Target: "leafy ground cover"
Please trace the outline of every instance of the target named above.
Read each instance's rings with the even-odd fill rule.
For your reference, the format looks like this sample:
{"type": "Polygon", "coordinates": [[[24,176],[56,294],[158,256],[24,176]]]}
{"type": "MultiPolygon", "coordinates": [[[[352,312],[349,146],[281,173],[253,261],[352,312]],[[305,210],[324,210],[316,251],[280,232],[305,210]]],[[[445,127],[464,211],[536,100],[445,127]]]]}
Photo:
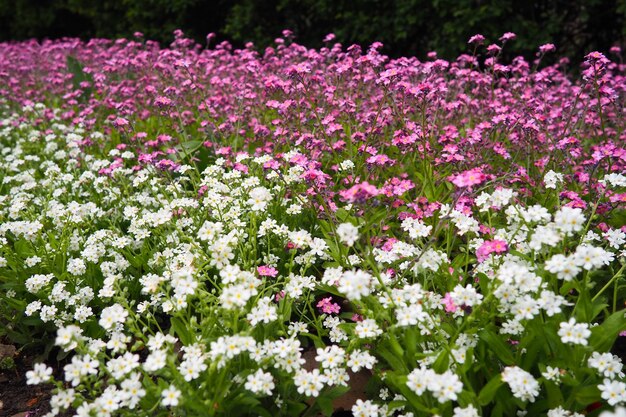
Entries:
{"type": "Polygon", "coordinates": [[[0,44],[0,178],[0,331],[4,342],[37,357],[26,383],[51,387],[50,415],[98,416],[331,415],[343,409],[357,416],[540,416],[623,415],[626,391],[621,357],[612,353],[626,330],[624,283],[626,229],[625,68],[614,48],[615,62],[595,51],[588,55],[579,80],[568,76],[566,59],[550,67],[540,62],[555,46],[540,46],[536,61],[500,62],[500,51],[515,35],[509,33],[488,47],[478,34],[468,42],[473,52],[448,63],[432,55],[425,63],[414,58],[388,59],[376,43],[366,50],[331,43],[317,51],[292,43],[289,32],[261,54],[251,47],[235,51],[226,43],[204,48],[178,33],[168,49],[145,40],[66,40],[0,44]]]}

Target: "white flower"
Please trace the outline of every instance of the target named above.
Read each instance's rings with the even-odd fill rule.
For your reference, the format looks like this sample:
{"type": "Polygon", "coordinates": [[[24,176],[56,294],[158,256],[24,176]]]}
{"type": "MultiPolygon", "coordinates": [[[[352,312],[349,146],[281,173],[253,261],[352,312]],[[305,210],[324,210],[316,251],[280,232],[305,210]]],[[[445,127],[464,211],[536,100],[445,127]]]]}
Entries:
{"type": "Polygon", "coordinates": [[[622,407],[617,407],[613,412],[609,411],[605,411],[601,413],[598,417],[626,417],[626,408],[622,407]]]}
{"type": "Polygon", "coordinates": [[[124,307],[119,304],[112,305],[103,309],[99,323],[105,330],[109,330],[114,329],[115,324],[123,324],[128,316],[128,311],[125,310],[124,307]]]}
{"type": "Polygon", "coordinates": [[[50,406],[54,409],[65,409],[69,408],[74,400],[75,396],[75,389],[68,389],[66,390],[61,390],[50,399],[50,406]]]}
{"type": "Polygon", "coordinates": [[[92,308],[84,305],[81,305],[77,307],[76,308],[74,315],[74,319],[79,322],[84,323],[87,319],[93,315],[92,308]]]}
{"type": "Polygon", "coordinates": [[[323,388],[325,383],[326,383],[327,379],[324,375],[321,375],[319,369],[314,369],[311,373],[301,369],[297,371],[294,377],[294,382],[297,388],[298,393],[303,394],[310,397],[316,397],[319,395],[319,391],[323,388]]]}
{"type": "Polygon", "coordinates": [[[41,309],[42,305],[41,301],[34,301],[30,303],[26,306],[25,313],[26,316],[30,316],[41,309]]]}
{"type": "Polygon", "coordinates": [[[453,411],[454,411],[453,417],[479,417],[478,411],[473,405],[469,405],[465,408],[455,407],[453,411]]]}
{"type": "Polygon", "coordinates": [[[124,355],[114,358],[108,361],[106,365],[107,369],[113,378],[118,379],[122,379],[122,377],[131,372],[139,366],[139,355],[126,352],[124,355]]]}
{"type": "Polygon", "coordinates": [[[407,377],[407,385],[416,395],[421,395],[427,390],[431,392],[440,403],[451,401],[455,401],[464,387],[457,375],[451,371],[447,371],[442,374],[436,374],[433,370],[422,367],[414,369],[407,377]]]}
{"type": "Polygon", "coordinates": [[[254,374],[248,375],[244,388],[256,394],[272,395],[272,391],[275,387],[272,375],[269,373],[263,372],[263,370],[259,369],[254,374]]]}
{"type": "Polygon", "coordinates": [[[599,182],[607,184],[607,182],[614,187],[626,187],[626,176],[616,173],[612,173],[607,175],[599,182]]]}
{"type": "Polygon", "coordinates": [[[580,208],[573,208],[565,206],[560,209],[555,215],[554,222],[559,230],[560,230],[566,234],[570,234],[573,232],[578,232],[582,230],[586,219],[580,208]]]}
{"type": "Polygon", "coordinates": [[[610,246],[615,249],[619,249],[626,241],[626,233],[625,233],[619,229],[611,229],[604,233],[603,236],[609,243],[610,246]]]}
{"type": "Polygon", "coordinates": [[[620,358],[608,352],[606,353],[593,352],[591,356],[588,360],[588,366],[597,370],[599,374],[607,378],[613,379],[617,376],[623,379],[624,375],[622,372],[623,365],[620,358]]]}
{"type": "Polygon", "coordinates": [[[407,377],[407,385],[413,392],[419,396],[423,394],[426,390],[428,386],[429,382],[433,380],[436,374],[432,370],[424,368],[415,368],[407,377]]]}
{"type": "Polygon", "coordinates": [[[68,262],[67,269],[68,273],[75,276],[79,276],[83,275],[86,271],[86,267],[85,263],[82,259],[76,258],[72,259],[71,258],[68,262]]]}
{"type": "Polygon", "coordinates": [[[59,328],[57,332],[57,336],[55,342],[56,345],[62,347],[66,351],[74,349],[77,345],[77,340],[80,336],[82,332],[82,329],[75,325],[67,325],[69,326],[59,328]]]}
{"type": "Polygon", "coordinates": [[[353,246],[356,241],[357,241],[359,237],[358,228],[350,223],[343,223],[338,226],[336,231],[340,241],[348,246],[353,246]]]}
{"type": "Polygon", "coordinates": [[[556,189],[557,182],[558,183],[563,182],[563,174],[554,172],[555,171],[550,170],[545,174],[544,179],[544,183],[546,188],[552,189],[556,189]]]}
{"type": "Polygon", "coordinates": [[[339,165],[340,170],[343,171],[347,171],[352,169],[356,166],[355,165],[351,160],[343,160],[339,165]]]}
{"type": "Polygon", "coordinates": [[[456,401],[459,393],[461,393],[463,386],[458,376],[451,371],[447,371],[437,376],[437,380],[430,383],[428,388],[441,404],[448,401],[456,401]]]}
{"type": "Polygon", "coordinates": [[[359,338],[369,338],[376,337],[382,334],[382,328],[381,330],[374,319],[365,319],[359,322],[358,322],[355,328],[355,335],[359,338]]]}
{"type": "Polygon", "coordinates": [[[162,391],[161,396],[162,398],[161,405],[166,407],[169,406],[173,407],[179,405],[179,399],[181,395],[181,391],[172,385],[169,386],[169,387],[162,391]]]}
{"type": "Polygon", "coordinates": [[[410,237],[413,239],[428,237],[430,234],[433,227],[425,225],[421,220],[408,217],[402,221],[401,225],[402,229],[408,232],[410,237]]]}
{"type": "Polygon", "coordinates": [[[547,380],[556,382],[560,382],[561,373],[560,369],[555,367],[547,366],[546,371],[542,373],[542,376],[547,380]]]}
{"type": "Polygon", "coordinates": [[[590,270],[601,267],[601,266],[610,264],[614,258],[613,254],[601,248],[588,245],[579,245],[577,248],[573,256],[576,264],[586,270],[590,270]]]}
{"type": "Polygon", "coordinates": [[[314,359],[321,364],[323,368],[335,368],[340,366],[343,364],[345,357],[345,351],[340,347],[336,345],[331,345],[324,348],[316,348],[317,355],[314,359]]]}
{"type": "Polygon", "coordinates": [[[44,287],[54,278],[54,274],[41,275],[43,274],[36,274],[31,276],[31,277],[27,279],[25,284],[28,291],[32,293],[36,293],[44,287]]]}
{"type": "Polygon", "coordinates": [[[514,396],[524,401],[534,402],[539,393],[540,388],[538,382],[531,374],[516,366],[510,366],[505,368],[501,375],[502,376],[502,380],[508,384],[514,396]]]}
{"type": "Polygon", "coordinates": [[[351,409],[353,417],[379,417],[379,406],[375,404],[368,400],[364,401],[358,398],[356,402],[351,409]]]}
{"type": "Polygon", "coordinates": [[[563,407],[559,406],[558,408],[552,409],[547,412],[547,417],[584,417],[583,414],[578,413],[569,411],[564,409],[563,407]]]}
{"type": "Polygon", "coordinates": [[[588,323],[576,323],[576,321],[573,317],[567,322],[560,322],[560,328],[557,334],[560,336],[563,343],[567,343],[584,345],[588,344],[587,340],[591,334],[588,323]]]}
{"type": "Polygon", "coordinates": [[[24,262],[27,267],[33,267],[40,263],[42,259],[40,257],[36,256],[32,256],[25,259],[24,262]]]}
{"type": "Polygon", "coordinates": [[[252,211],[263,211],[267,208],[267,203],[272,199],[272,195],[268,189],[264,187],[256,187],[249,192],[249,198],[247,203],[250,207],[252,211]]]}
{"type": "Polygon", "coordinates": [[[251,311],[247,316],[247,318],[252,326],[256,326],[260,322],[267,324],[278,319],[277,311],[277,307],[272,302],[271,297],[262,297],[258,302],[258,303],[251,311]]]}
{"type": "Polygon", "coordinates": [[[145,361],[143,365],[144,370],[148,372],[155,372],[161,369],[166,365],[167,353],[163,350],[156,350],[149,354],[145,361]]]}
{"type": "Polygon", "coordinates": [[[550,272],[557,275],[558,279],[562,279],[565,281],[571,281],[581,270],[573,256],[567,256],[560,254],[556,254],[545,263],[545,268],[550,272]]]}
{"type": "Polygon", "coordinates": [[[338,290],[346,295],[347,298],[351,300],[359,300],[361,297],[369,295],[371,291],[370,285],[371,287],[372,276],[367,272],[360,270],[354,270],[346,271],[341,275],[339,282],[338,290]]]}
{"type": "Polygon", "coordinates": [[[424,321],[428,316],[426,312],[425,313],[421,304],[411,304],[411,305],[399,307],[396,311],[397,326],[411,326],[416,325],[420,322],[424,321]]]}
{"type": "Polygon", "coordinates": [[[626,383],[619,381],[612,381],[608,379],[604,379],[603,384],[598,385],[598,388],[601,392],[601,397],[607,401],[609,405],[613,406],[619,404],[626,402],[626,383]]]}
{"type": "Polygon", "coordinates": [[[455,304],[459,305],[474,306],[480,304],[483,297],[483,295],[479,293],[469,284],[464,287],[458,284],[450,294],[451,297],[455,304]]]}
{"type": "Polygon", "coordinates": [[[184,377],[185,381],[189,382],[199,377],[201,372],[205,371],[208,367],[206,363],[204,363],[204,359],[201,354],[200,356],[192,356],[186,359],[181,363],[179,367],[179,371],[184,377]]]}
{"type": "Polygon", "coordinates": [[[27,385],[36,385],[50,380],[53,371],[51,367],[49,367],[42,363],[38,363],[34,365],[34,369],[29,371],[26,373],[27,381],[27,385]]]}

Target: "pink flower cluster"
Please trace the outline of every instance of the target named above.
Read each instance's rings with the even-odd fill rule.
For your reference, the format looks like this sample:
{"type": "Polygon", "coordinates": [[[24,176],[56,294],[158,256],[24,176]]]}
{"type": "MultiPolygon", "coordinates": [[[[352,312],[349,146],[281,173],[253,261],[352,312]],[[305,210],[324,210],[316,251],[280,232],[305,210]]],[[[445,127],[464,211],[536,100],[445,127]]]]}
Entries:
{"type": "Polygon", "coordinates": [[[276,277],[278,274],[278,270],[275,268],[270,266],[264,265],[257,267],[257,271],[260,277],[261,276],[276,277]]]}
{"type": "Polygon", "coordinates": [[[486,241],[480,246],[476,252],[478,262],[482,262],[486,260],[490,254],[494,253],[496,254],[500,254],[504,253],[508,250],[508,246],[506,242],[502,240],[495,239],[490,241],[486,241]]]}
{"type": "Polygon", "coordinates": [[[327,314],[338,314],[340,311],[340,306],[332,301],[332,297],[326,297],[328,298],[324,298],[318,302],[316,306],[320,311],[321,312],[327,314]]]}
{"type": "MultiPolygon", "coordinates": [[[[226,164],[246,173],[248,167],[236,160],[242,154],[272,154],[276,157],[264,163],[264,169],[278,171],[299,165],[309,195],[327,200],[316,208],[333,210],[341,202],[356,204],[414,205],[428,187],[447,181],[462,189],[471,207],[474,192],[491,180],[520,189],[530,197],[548,170],[563,170],[564,181],[560,197],[564,206],[583,207],[592,196],[604,193],[613,205],[624,205],[626,195],[597,182],[601,175],[626,171],[625,66],[593,51],[586,56],[580,80],[567,76],[565,60],[537,68],[520,57],[504,63],[501,52],[516,35],[506,32],[497,43],[485,47],[485,37],[476,34],[469,42],[474,54],[464,54],[448,62],[431,53],[425,61],[412,57],[391,59],[380,52],[380,43],[366,49],[334,43],[317,50],[278,38],[275,46],[258,53],[250,43],[240,50],[225,42],[209,48],[196,44],[179,31],[167,49],[143,38],[111,40],[95,39],[85,42],[77,39],[0,43],[0,96],[14,109],[39,103],[53,104],[65,122],[83,126],[86,133],[79,145],[84,148],[102,146],[101,137],[115,136],[135,157],[116,158],[100,174],[113,176],[118,169],[137,169],[150,164],[164,171],[177,171],[189,151],[213,153],[227,159],[226,164]],[[345,160],[367,172],[354,173],[336,168],[345,160]],[[299,153],[287,160],[280,156],[296,147],[299,153]],[[181,146],[181,141],[192,142],[195,146],[181,146]]],[[[44,123],[53,116],[49,105],[37,122],[44,123]]],[[[549,43],[539,48],[541,56],[556,49],[549,43]]],[[[431,195],[428,202],[436,204],[441,196],[431,195]]]]}

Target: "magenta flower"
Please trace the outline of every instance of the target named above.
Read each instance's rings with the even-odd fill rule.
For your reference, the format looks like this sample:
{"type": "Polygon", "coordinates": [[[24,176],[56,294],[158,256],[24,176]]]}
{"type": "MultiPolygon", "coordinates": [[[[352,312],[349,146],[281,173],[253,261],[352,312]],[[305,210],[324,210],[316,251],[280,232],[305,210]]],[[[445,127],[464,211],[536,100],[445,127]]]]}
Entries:
{"type": "Polygon", "coordinates": [[[328,297],[319,301],[316,306],[322,313],[329,314],[338,314],[340,311],[340,307],[337,303],[333,303],[332,301],[332,297],[328,297]]]}
{"type": "Polygon", "coordinates": [[[478,261],[482,262],[487,259],[490,254],[494,253],[498,254],[506,252],[508,250],[508,246],[506,242],[501,240],[495,239],[491,241],[486,241],[480,246],[476,252],[478,261]]]}
{"type": "Polygon", "coordinates": [[[340,191],[339,193],[342,199],[351,203],[357,202],[361,203],[369,199],[378,195],[379,191],[376,186],[372,185],[365,181],[353,186],[349,189],[340,191]]]}
{"type": "Polygon", "coordinates": [[[452,299],[450,292],[446,293],[442,301],[444,305],[445,309],[446,312],[451,313],[456,312],[458,308],[458,307],[454,302],[452,299]]]}
{"type": "Polygon", "coordinates": [[[516,39],[516,34],[511,32],[507,32],[503,34],[499,39],[501,42],[505,42],[507,41],[516,39]]]}
{"type": "Polygon", "coordinates": [[[477,34],[473,36],[468,40],[468,44],[473,44],[480,45],[484,43],[485,39],[485,37],[484,36],[480,34],[477,34]]]}
{"type": "Polygon", "coordinates": [[[545,54],[550,52],[554,52],[556,49],[555,45],[551,43],[547,43],[549,44],[540,45],[539,50],[541,54],[545,54]]]}
{"type": "Polygon", "coordinates": [[[364,320],[363,316],[360,315],[356,313],[354,313],[351,318],[352,321],[355,322],[360,322],[364,320]]]}
{"type": "Polygon", "coordinates": [[[453,175],[448,178],[452,183],[458,187],[469,187],[480,184],[487,179],[486,175],[479,169],[475,168],[475,169],[468,170],[456,175],[453,175]]]}
{"type": "Polygon", "coordinates": [[[278,270],[273,267],[265,265],[264,265],[257,267],[257,271],[260,276],[263,276],[276,277],[278,273],[278,270]]]}

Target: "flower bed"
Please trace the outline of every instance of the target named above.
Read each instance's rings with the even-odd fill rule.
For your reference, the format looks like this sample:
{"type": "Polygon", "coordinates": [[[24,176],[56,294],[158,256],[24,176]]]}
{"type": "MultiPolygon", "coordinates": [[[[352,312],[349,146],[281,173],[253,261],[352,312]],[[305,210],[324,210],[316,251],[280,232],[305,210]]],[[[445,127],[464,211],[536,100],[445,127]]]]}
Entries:
{"type": "MultiPolygon", "coordinates": [[[[138,40],[71,40],[0,44],[0,151],[0,272],[2,337],[19,346],[37,346],[49,362],[64,360],[60,379],[44,361],[27,374],[29,384],[53,383],[52,416],[66,410],[77,416],[329,415],[343,407],[357,416],[592,416],[626,403],[626,386],[621,359],[609,352],[626,329],[624,281],[626,231],[625,67],[596,52],[587,55],[579,80],[566,75],[566,62],[544,67],[540,60],[554,48],[544,44],[535,62],[500,60],[500,47],[515,37],[510,33],[486,49],[486,57],[462,55],[455,61],[386,58],[376,43],[367,50],[331,44],[314,51],[282,39],[259,55],[251,46],[235,51],[226,43],[205,49],[178,34],[169,49],[138,40]]],[[[481,52],[479,36],[470,40],[481,52]]]]}

